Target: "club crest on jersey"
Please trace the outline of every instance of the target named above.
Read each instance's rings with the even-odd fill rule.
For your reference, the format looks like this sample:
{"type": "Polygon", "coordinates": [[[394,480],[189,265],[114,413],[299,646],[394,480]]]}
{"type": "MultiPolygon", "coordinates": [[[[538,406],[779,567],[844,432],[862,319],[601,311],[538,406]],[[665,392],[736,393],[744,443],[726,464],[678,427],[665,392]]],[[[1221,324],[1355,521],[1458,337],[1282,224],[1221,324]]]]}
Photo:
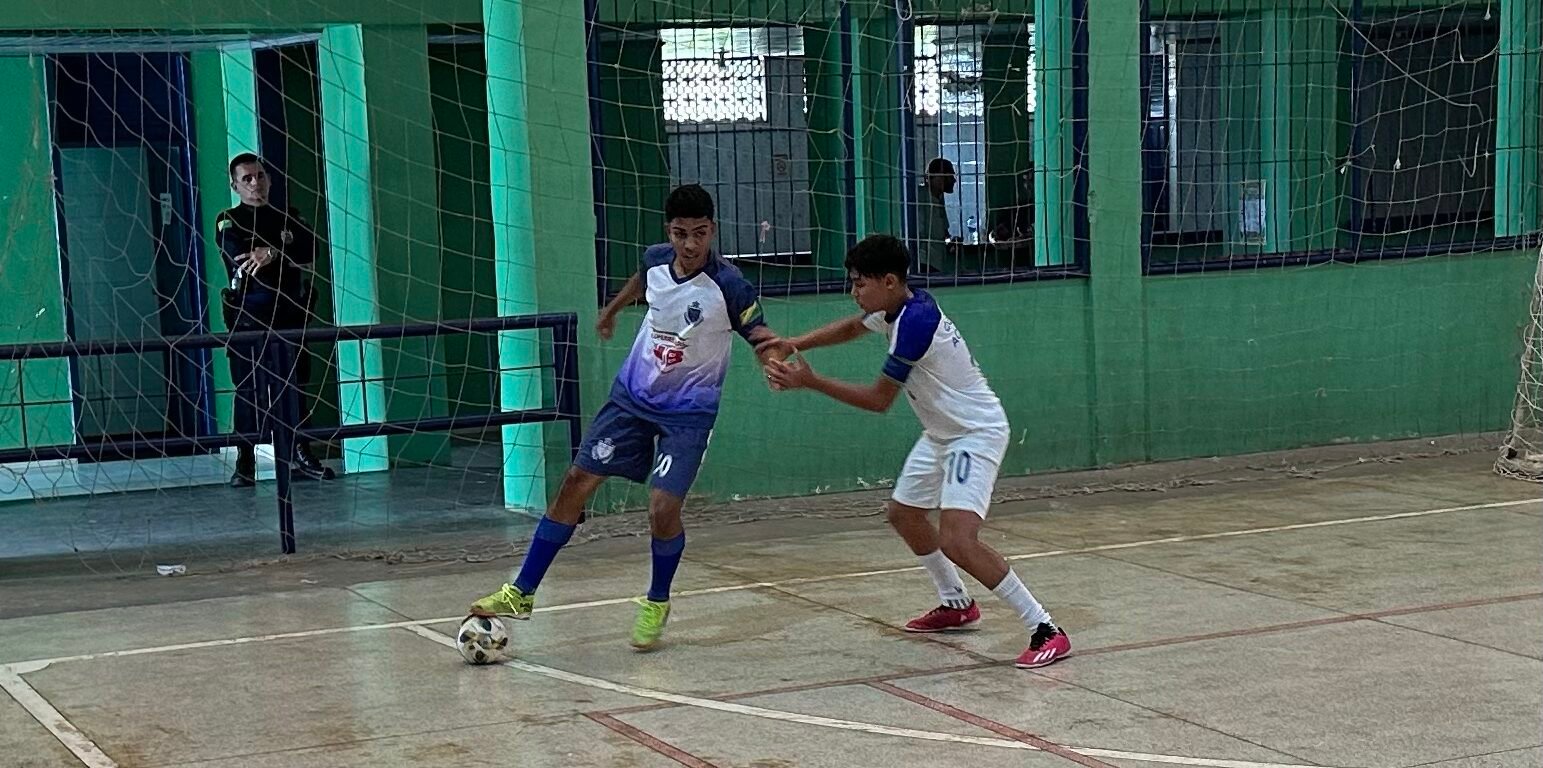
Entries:
{"type": "Polygon", "coordinates": [[[592,447],[592,456],[595,460],[608,465],[615,453],[615,446],[611,439],[607,438],[602,438],[592,447]]]}
{"type": "Polygon", "coordinates": [[[655,330],[652,335],[652,353],[659,372],[664,373],[684,362],[687,346],[677,335],[662,331],[655,330]]]}
{"type": "Polygon", "coordinates": [[[282,243],[286,245],[292,244],[294,240],[294,235],[292,231],[288,229],[286,229],[281,232],[280,238],[282,243]]]}
{"type": "Polygon", "coordinates": [[[702,305],[697,301],[692,301],[685,311],[684,316],[685,321],[688,326],[694,326],[702,322],[703,316],[702,305]]]}

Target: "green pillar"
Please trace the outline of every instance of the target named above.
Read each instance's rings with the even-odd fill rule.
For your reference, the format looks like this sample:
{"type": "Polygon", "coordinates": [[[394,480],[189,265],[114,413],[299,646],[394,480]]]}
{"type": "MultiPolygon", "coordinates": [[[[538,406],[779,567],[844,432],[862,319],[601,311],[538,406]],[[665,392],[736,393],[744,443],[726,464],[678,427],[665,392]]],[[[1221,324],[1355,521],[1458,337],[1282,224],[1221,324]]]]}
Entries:
{"type": "Polygon", "coordinates": [[[220,71],[224,82],[224,115],[229,146],[236,152],[247,151],[260,154],[260,140],[256,77],[251,49],[241,48],[219,52],[220,71]]]}
{"type": "MultiPolygon", "coordinates": [[[[1069,15],[1071,4],[1068,0],[1035,0],[1036,72],[1037,106],[1033,116],[1033,151],[1035,198],[1035,264],[1039,266],[1068,264],[1075,259],[1073,216],[1073,102],[1072,53],[1075,24],[1069,15]]],[[[1105,10],[1090,1],[1088,14],[1090,19],[1105,10]]],[[[1107,55],[1121,57],[1123,53],[1101,50],[1091,61],[1107,55]]],[[[1138,19],[1131,22],[1132,36],[1141,28],[1138,19]]],[[[1126,175],[1140,164],[1120,170],[1126,175]]],[[[1117,5],[1126,0],[1110,0],[1117,5]]],[[[1089,99],[1094,95],[1090,86],[1089,99]]]]}
{"type": "MultiPolygon", "coordinates": [[[[191,97],[194,107],[195,142],[198,149],[196,174],[201,201],[200,224],[204,247],[204,276],[209,288],[207,309],[211,332],[226,332],[219,290],[230,280],[215,238],[214,224],[220,212],[236,204],[238,200],[230,185],[228,162],[237,153],[259,151],[255,79],[251,50],[242,48],[227,51],[202,50],[191,53],[191,97]]],[[[227,352],[224,348],[211,349],[211,372],[215,394],[216,423],[222,432],[233,429],[234,386],[230,376],[227,352]]]]}
{"type": "MultiPolygon", "coordinates": [[[[0,304],[0,344],[64,341],[66,324],[60,257],[58,253],[47,92],[45,85],[46,58],[42,56],[0,57],[0,98],[6,106],[0,113],[0,156],[7,159],[11,171],[0,178],[0,199],[9,211],[4,266],[0,270],[0,294],[9,298],[0,304]]],[[[0,447],[11,448],[73,443],[75,438],[68,363],[64,360],[0,361],[0,447]]]]}
{"type": "Polygon", "coordinates": [[[981,224],[982,234],[990,231],[999,211],[1019,204],[1017,179],[1020,174],[1029,170],[1033,162],[1032,119],[1029,109],[1029,55],[1031,40],[1028,26],[1020,22],[1010,25],[1010,31],[994,32],[985,38],[983,48],[983,82],[985,102],[986,178],[987,218],[981,224]]]}
{"type": "Polygon", "coordinates": [[[872,14],[855,18],[854,73],[855,154],[857,211],[856,233],[859,238],[876,233],[901,234],[904,211],[903,184],[900,159],[905,151],[902,140],[902,121],[912,117],[902,112],[901,91],[904,80],[896,55],[900,28],[892,7],[884,3],[865,8],[852,7],[853,14],[872,14]]]}
{"type": "Polygon", "coordinates": [[[1539,75],[1543,70],[1543,7],[1535,0],[1510,0],[1501,4],[1496,127],[1495,236],[1516,236],[1538,231],[1543,225],[1543,204],[1540,199],[1543,170],[1543,88],[1539,75]]]}
{"type": "Polygon", "coordinates": [[[1330,249],[1335,245],[1339,222],[1337,161],[1343,153],[1338,147],[1338,19],[1320,12],[1300,9],[1283,9],[1264,13],[1258,24],[1260,60],[1258,89],[1242,94],[1242,102],[1257,106],[1261,163],[1256,178],[1237,180],[1227,191],[1229,241],[1243,242],[1239,214],[1244,182],[1260,182],[1265,206],[1265,229],[1261,252],[1276,253],[1330,249]]]}
{"type": "MultiPolygon", "coordinates": [[[[1095,465],[1107,465],[1144,460],[1147,456],[1144,290],[1141,250],[1141,137],[1140,57],[1142,29],[1139,0],[1101,0],[1088,6],[1089,49],[1100,53],[1088,57],[1088,113],[1089,159],[1090,304],[1089,309],[1091,362],[1093,371],[1091,415],[1095,465]]],[[[1071,19],[1057,18],[1054,25],[1069,29],[1071,19]]],[[[1045,110],[1046,98],[1039,100],[1040,110],[1045,110]]],[[[1045,30],[1043,15],[1039,29],[1045,30]]]]}
{"type": "MultiPolygon", "coordinates": [[[[342,25],[325,28],[320,38],[319,54],[335,320],[339,325],[423,323],[439,320],[439,227],[436,168],[425,28],[342,25]]],[[[445,375],[440,344],[433,337],[393,341],[347,342],[337,345],[340,421],[345,424],[438,417],[445,415],[445,375]]],[[[390,460],[422,464],[440,459],[449,445],[446,432],[345,440],[344,460],[347,471],[384,469],[390,460]]]]}
{"type": "Polygon", "coordinates": [[[807,134],[810,182],[810,210],[815,264],[824,267],[840,267],[844,260],[850,223],[846,219],[846,197],[847,149],[845,137],[844,112],[846,84],[843,76],[842,37],[845,32],[837,19],[818,27],[804,28],[805,68],[809,102],[807,134]]]}
{"type": "Polygon", "coordinates": [[[662,211],[671,183],[663,102],[662,41],[655,36],[628,35],[622,39],[601,42],[598,53],[602,136],[601,147],[604,172],[605,237],[608,286],[615,291],[638,269],[642,252],[648,246],[663,240],[662,211]]]}
{"type": "MultiPolygon", "coordinates": [[[[586,38],[583,5],[569,0],[484,0],[488,78],[488,109],[496,283],[499,315],[577,311],[583,342],[579,365],[589,380],[603,380],[596,372],[598,343],[591,335],[596,312],[595,223],[590,151],[586,38]]],[[[503,428],[505,505],[535,513],[546,509],[548,491],[568,465],[567,427],[559,425],[529,425],[503,428]]],[[[544,394],[540,370],[520,370],[542,360],[536,333],[505,333],[499,343],[500,405],[505,410],[541,407],[544,394]]],[[[662,202],[648,211],[657,237],[662,237],[662,202]]],[[[580,393],[592,412],[596,392],[580,393]]]]}

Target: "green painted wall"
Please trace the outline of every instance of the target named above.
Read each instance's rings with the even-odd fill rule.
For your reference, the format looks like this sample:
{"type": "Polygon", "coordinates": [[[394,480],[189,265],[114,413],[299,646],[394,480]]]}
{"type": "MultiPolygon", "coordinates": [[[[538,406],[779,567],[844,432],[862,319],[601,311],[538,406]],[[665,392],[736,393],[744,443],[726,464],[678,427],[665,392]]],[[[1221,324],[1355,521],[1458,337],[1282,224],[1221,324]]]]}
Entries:
{"type": "MultiPolygon", "coordinates": [[[[957,323],[1009,413],[1014,435],[1002,472],[1009,475],[1342,443],[1497,430],[1506,423],[1534,253],[1507,254],[1144,279],[1144,300],[1132,306],[1099,305],[1089,281],[936,290],[939,303],[957,323]],[[1106,314],[1137,331],[1117,341],[1119,354],[1091,354],[1093,317],[1106,314]],[[1131,385],[1103,387],[1109,399],[1097,400],[1096,381],[1118,376],[1131,385]]],[[[768,392],[745,344],[735,350],[723,407],[697,491],[713,499],[850,490],[893,478],[920,429],[905,403],[880,416],[861,412],[814,394],[768,392]]],[[[808,297],[766,301],[768,322],[779,331],[796,333],[856,311],[846,297],[808,297]]],[[[862,382],[877,377],[885,352],[877,335],[843,347],[815,350],[808,357],[820,372],[862,382]]],[[[604,345],[599,367],[588,375],[608,382],[623,358],[642,313],[633,309],[619,320],[617,339],[604,345]]],[[[614,480],[601,504],[641,503],[642,489],[614,480]]]]}
{"type": "MultiPolygon", "coordinates": [[[[838,18],[839,0],[599,0],[599,17],[610,24],[678,24],[682,25],[736,23],[751,19],[761,22],[774,22],[811,24],[838,18]]],[[[990,3],[979,0],[912,0],[912,12],[918,18],[938,17],[947,18],[975,17],[984,19],[1003,14],[1027,14],[1032,12],[1034,0],[996,0],[990,3]]],[[[850,4],[854,17],[894,15],[895,5],[884,0],[856,0],[850,4]]]]}
{"type": "MultiPolygon", "coordinates": [[[[344,324],[402,324],[432,322],[440,317],[440,216],[437,200],[438,178],[433,162],[436,137],[432,126],[427,37],[424,27],[373,27],[346,25],[326,29],[319,45],[325,157],[337,322],[344,324]]],[[[347,423],[441,417],[447,410],[442,348],[432,337],[339,344],[340,408],[347,423]]],[[[449,439],[441,432],[345,440],[345,468],[383,468],[384,463],[433,463],[446,457],[449,439]]]]}
{"type": "MultiPolygon", "coordinates": [[[[312,276],[315,323],[331,323],[333,316],[333,302],[331,256],[328,242],[328,224],[318,85],[318,70],[314,48],[310,46],[286,46],[280,50],[285,125],[287,202],[297,209],[314,230],[319,244],[312,276]]],[[[308,348],[313,360],[311,381],[306,384],[312,403],[311,426],[335,426],[338,422],[337,368],[333,361],[333,345],[311,344],[308,348]]]]}
{"type": "Polygon", "coordinates": [[[1281,449],[1296,446],[1497,430],[1505,427],[1514,391],[1521,322],[1526,318],[1528,278],[1536,262],[1533,252],[1491,256],[1458,256],[1406,262],[1148,279],[1147,302],[1151,460],[1281,449]]]}
{"type": "Polygon", "coordinates": [[[277,31],[315,29],[331,24],[364,23],[387,25],[413,25],[475,23],[481,20],[481,0],[438,0],[432,3],[384,2],[377,0],[251,0],[229,3],[212,3],[201,0],[85,0],[63,3],[0,2],[0,29],[77,29],[196,30],[208,32],[277,31]]]}
{"type": "Polygon", "coordinates": [[[599,47],[600,74],[599,79],[600,123],[604,131],[600,144],[604,172],[605,208],[604,237],[606,248],[607,293],[617,291],[638,268],[642,249],[663,239],[662,210],[671,185],[666,130],[663,110],[661,44],[655,36],[603,42],[599,47]]]}
{"type": "MultiPolygon", "coordinates": [[[[1349,14],[1354,0],[1151,0],[1150,11],[1153,16],[1165,15],[1170,18],[1187,17],[1213,17],[1239,13],[1250,13],[1268,9],[1327,12],[1349,14]]],[[[1423,9],[1450,9],[1466,8],[1475,9],[1494,8],[1496,3],[1486,0],[1360,0],[1362,9],[1367,12],[1398,11],[1413,11],[1423,9]]]]}
{"type": "MultiPolygon", "coordinates": [[[[230,188],[228,162],[239,151],[255,151],[256,122],[254,109],[240,109],[239,105],[255,102],[255,94],[241,89],[227,90],[227,75],[240,74],[233,57],[216,50],[204,50],[191,54],[190,76],[196,163],[195,175],[200,195],[200,234],[205,242],[204,274],[208,299],[207,315],[211,332],[226,332],[219,290],[229,282],[229,276],[218,251],[214,227],[218,214],[236,203],[235,193],[230,188]],[[252,116],[250,124],[233,124],[232,115],[252,116]]],[[[221,432],[233,429],[234,387],[230,374],[227,352],[223,347],[211,350],[211,372],[215,401],[216,425],[221,432]]],[[[248,84],[251,78],[233,78],[248,84]]]]}
{"type": "MultiPolygon", "coordinates": [[[[11,172],[0,175],[0,210],[4,210],[5,234],[0,239],[0,294],[9,298],[0,304],[0,344],[59,341],[65,340],[65,321],[59,256],[56,245],[54,189],[45,95],[45,59],[41,57],[0,57],[0,102],[10,106],[0,112],[0,156],[11,161],[11,172]]],[[[11,448],[29,445],[67,444],[75,441],[68,368],[64,361],[0,362],[0,447],[11,448]]]]}
{"type": "MultiPolygon", "coordinates": [[[[494,278],[494,236],[488,182],[489,171],[486,66],[481,45],[431,45],[429,67],[438,163],[441,242],[441,318],[451,321],[496,315],[497,299],[494,278]]],[[[472,415],[490,412],[494,403],[493,370],[497,355],[490,336],[458,334],[443,338],[449,415],[472,415]]]]}

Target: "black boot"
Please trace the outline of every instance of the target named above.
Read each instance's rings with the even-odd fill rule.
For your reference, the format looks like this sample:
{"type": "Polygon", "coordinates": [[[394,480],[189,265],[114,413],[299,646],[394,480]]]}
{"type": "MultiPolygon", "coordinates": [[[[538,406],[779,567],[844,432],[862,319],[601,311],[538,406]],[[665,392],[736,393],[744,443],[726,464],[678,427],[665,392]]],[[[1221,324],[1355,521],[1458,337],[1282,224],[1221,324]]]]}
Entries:
{"type": "Polygon", "coordinates": [[[255,485],[255,449],[250,446],[239,446],[235,471],[228,484],[234,488],[248,488],[255,485]]]}
{"type": "Polygon", "coordinates": [[[315,480],[334,480],[335,474],[333,470],[320,462],[311,452],[307,443],[301,443],[296,446],[295,454],[292,465],[292,470],[303,477],[315,480]]]}

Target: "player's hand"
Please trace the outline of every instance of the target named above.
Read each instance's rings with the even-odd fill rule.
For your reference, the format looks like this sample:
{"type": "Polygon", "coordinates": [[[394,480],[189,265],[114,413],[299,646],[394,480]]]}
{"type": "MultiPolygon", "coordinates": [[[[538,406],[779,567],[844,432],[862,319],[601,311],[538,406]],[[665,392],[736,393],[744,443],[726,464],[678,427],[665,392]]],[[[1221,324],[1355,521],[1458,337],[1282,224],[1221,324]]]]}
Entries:
{"type": "Polygon", "coordinates": [[[755,353],[763,364],[774,361],[782,361],[795,355],[797,351],[791,340],[780,337],[772,337],[757,343],[755,347],[755,353]]]}
{"type": "Polygon", "coordinates": [[[765,367],[766,376],[772,387],[777,390],[786,390],[808,388],[815,379],[815,372],[805,359],[801,356],[791,361],[771,361],[765,367]]]}
{"type": "Polygon", "coordinates": [[[595,328],[597,333],[602,340],[609,340],[613,337],[616,321],[615,316],[602,312],[597,319],[595,328]]]}

